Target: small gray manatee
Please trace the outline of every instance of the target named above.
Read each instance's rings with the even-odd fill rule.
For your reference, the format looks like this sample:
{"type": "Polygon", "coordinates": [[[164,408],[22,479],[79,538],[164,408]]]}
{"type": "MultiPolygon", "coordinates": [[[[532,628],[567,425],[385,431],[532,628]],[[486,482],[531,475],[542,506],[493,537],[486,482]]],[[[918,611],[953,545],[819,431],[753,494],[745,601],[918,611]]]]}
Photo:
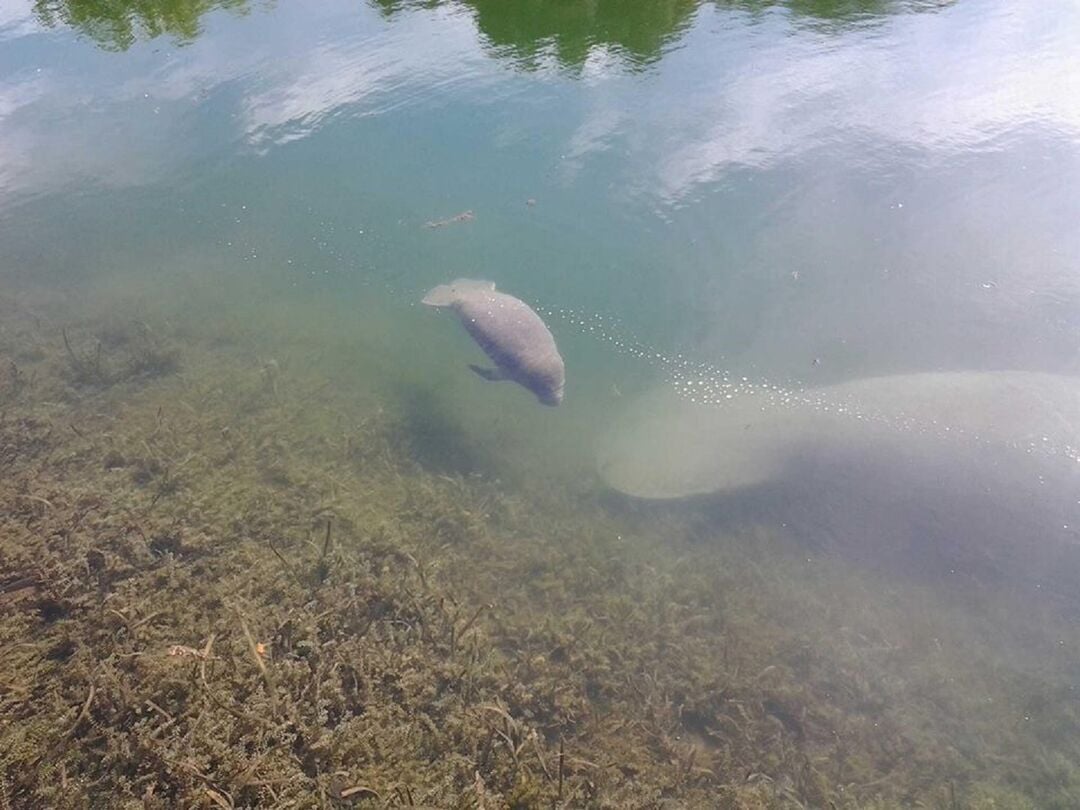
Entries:
{"type": "Polygon", "coordinates": [[[564,363],[551,332],[536,312],[528,305],[516,297],[496,291],[494,282],[458,278],[450,284],[435,286],[421,301],[428,306],[450,308],[456,312],[462,324],[495,365],[494,369],[470,365],[471,369],[486,380],[511,380],[530,390],[542,404],[553,406],[560,404],[564,396],[565,374],[564,363]]]}

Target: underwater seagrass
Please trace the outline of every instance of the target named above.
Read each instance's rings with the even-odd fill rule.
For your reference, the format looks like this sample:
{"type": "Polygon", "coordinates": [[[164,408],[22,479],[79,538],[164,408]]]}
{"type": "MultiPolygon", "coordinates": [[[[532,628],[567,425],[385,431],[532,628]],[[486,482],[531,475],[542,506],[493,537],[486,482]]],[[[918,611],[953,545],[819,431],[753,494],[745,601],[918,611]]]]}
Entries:
{"type": "Polygon", "coordinates": [[[458,279],[450,284],[436,286],[421,300],[427,306],[453,308],[468,332],[494,363],[497,368],[491,369],[470,365],[474,372],[488,381],[511,380],[533,392],[541,403],[551,406],[560,404],[564,396],[565,376],[564,363],[549,329],[533,309],[518,298],[496,291],[493,282],[465,279],[458,279]]]}

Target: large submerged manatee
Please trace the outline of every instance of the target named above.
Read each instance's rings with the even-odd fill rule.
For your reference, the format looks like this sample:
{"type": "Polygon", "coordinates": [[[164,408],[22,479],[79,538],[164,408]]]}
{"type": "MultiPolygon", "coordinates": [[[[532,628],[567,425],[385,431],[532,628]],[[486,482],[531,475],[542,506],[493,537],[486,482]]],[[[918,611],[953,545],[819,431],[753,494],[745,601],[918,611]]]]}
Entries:
{"type": "Polygon", "coordinates": [[[756,393],[705,404],[666,385],[646,393],[616,417],[598,447],[598,471],[609,487],[632,498],[649,500],[704,499],[719,516],[764,512],[805,537],[841,542],[846,552],[880,559],[882,553],[898,553],[948,573],[956,569],[977,577],[990,570],[1080,596],[1080,379],[1049,374],[1007,371],[930,373],[878,377],[792,392],[759,387],[756,393]]]}
{"type": "Polygon", "coordinates": [[[494,282],[459,278],[451,283],[433,288],[421,301],[428,306],[449,308],[455,311],[464,327],[495,365],[494,369],[470,365],[471,369],[486,380],[510,380],[528,389],[545,405],[556,406],[563,400],[565,381],[564,363],[551,333],[541,318],[528,304],[513,296],[496,291],[494,282]]]}

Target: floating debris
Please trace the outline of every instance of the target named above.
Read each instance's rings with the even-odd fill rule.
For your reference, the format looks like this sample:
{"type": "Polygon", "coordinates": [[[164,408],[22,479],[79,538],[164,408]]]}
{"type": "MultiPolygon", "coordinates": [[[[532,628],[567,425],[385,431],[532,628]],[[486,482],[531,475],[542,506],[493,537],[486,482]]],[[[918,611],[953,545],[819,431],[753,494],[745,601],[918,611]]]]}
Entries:
{"type": "Polygon", "coordinates": [[[476,218],[473,210],[467,210],[445,219],[429,221],[425,223],[425,227],[431,229],[440,228],[454,224],[471,221],[476,218]]]}

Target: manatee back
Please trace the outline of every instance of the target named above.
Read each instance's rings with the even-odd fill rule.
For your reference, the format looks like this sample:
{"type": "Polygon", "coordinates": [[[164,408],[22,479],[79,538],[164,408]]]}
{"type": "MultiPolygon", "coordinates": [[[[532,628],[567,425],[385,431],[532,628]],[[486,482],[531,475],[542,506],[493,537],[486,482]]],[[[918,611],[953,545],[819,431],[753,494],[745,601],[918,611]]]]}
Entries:
{"type": "Polygon", "coordinates": [[[558,405],[563,397],[565,374],[564,364],[553,337],[541,318],[528,304],[513,296],[496,291],[492,282],[459,278],[451,283],[433,288],[423,299],[424,305],[452,308],[470,335],[505,376],[531,389],[544,404],[558,405]]]}
{"type": "Polygon", "coordinates": [[[453,307],[464,298],[476,294],[481,294],[485,291],[491,292],[495,291],[495,283],[488,281],[461,278],[454,281],[449,284],[439,285],[428,292],[421,301],[424,305],[436,307],[453,307]]]}
{"type": "Polygon", "coordinates": [[[524,302],[512,296],[489,289],[474,289],[459,298],[455,306],[463,324],[477,343],[500,368],[511,376],[531,380],[542,379],[554,386],[562,383],[563,362],[550,331],[536,312],[524,302]]]}

